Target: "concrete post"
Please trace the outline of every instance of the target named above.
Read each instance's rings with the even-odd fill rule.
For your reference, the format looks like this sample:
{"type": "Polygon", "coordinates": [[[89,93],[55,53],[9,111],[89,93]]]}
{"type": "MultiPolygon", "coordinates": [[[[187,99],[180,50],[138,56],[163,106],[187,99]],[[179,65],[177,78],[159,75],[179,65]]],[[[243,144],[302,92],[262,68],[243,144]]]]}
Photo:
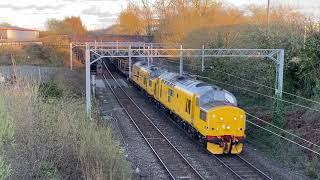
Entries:
{"type": "Polygon", "coordinates": [[[201,62],[201,68],[202,72],[203,72],[205,68],[204,63],[204,45],[202,45],[202,49],[201,62]]]}
{"type": "Polygon", "coordinates": [[[118,55],[119,52],[119,42],[117,40],[116,45],[116,51],[118,55]]]}
{"type": "Polygon", "coordinates": [[[73,70],[73,45],[74,44],[70,43],[70,70],[73,70]]]}
{"type": "Polygon", "coordinates": [[[144,61],[146,61],[146,51],[145,42],[143,45],[143,49],[144,61]]]}
{"type": "Polygon", "coordinates": [[[180,47],[180,68],[179,75],[182,76],[183,74],[183,48],[181,44],[180,47]]]}
{"type": "Polygon", "coordinates": [[[151,53],[150,61],[151,59],[151,64],[153,64],[153,44],[151,42],[151,48],[150,55],[151,53]]]}
{"type": "Polygon", "coordinates": [[[277,54],[277,92],[276,92],[278,97],[281,98],[282,98],[283,88],[283,81],[284,65],[284,49],[280,49],[277,54]]]}
{"type": "Polygon", "coordinates": [[[92,87],[93,97],[95,94],[95,75],[91,75],[92,79],[92,87]]]}
{"type": "Polygon", "coordinates": [[[148,56],[147,58],[148,68],[150,65],[150,47],[148,45],[148,54],[147,52],[148,56]]]}
{"type": "Polygon", "coordinates": [[[131,46],[130,44],[128,50],[129,64],[129,78],[131,79],[132,78],[132,74],[131,70],[132,64],[131,51],[131,46]]]}
{"type": "Polygon", "coordinates": [[[90,80],[90,48],[88,44],[86,44],[85,58],[86,78],[86,107],[87,117],[90,118],[91,118],[91,90],[90,85],[91,87],[90,80]]]}

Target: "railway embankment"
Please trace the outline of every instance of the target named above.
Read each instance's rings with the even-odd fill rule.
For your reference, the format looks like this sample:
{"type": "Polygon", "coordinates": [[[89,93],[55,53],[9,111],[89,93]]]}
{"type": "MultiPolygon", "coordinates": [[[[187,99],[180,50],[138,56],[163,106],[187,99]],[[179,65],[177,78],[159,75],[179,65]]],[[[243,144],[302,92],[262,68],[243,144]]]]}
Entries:
{"type": "Polygon", "coordinates": [[[11,80],[0,83],[0,136],[2,140],[0,144],[0,155],[1,169],[0,179],[105,179],[130,179],[132,171],[126,160],[126,154],[114,138],[110,127],[97,126],[97,119],[100,118],[97,110],[93,111],[91,120],[88,119],[85,112],[83,94],[81,87],[84,87],[83,73],[60,68],[30,67],[1,67],[0,71],[5,77],[11,80]]]}

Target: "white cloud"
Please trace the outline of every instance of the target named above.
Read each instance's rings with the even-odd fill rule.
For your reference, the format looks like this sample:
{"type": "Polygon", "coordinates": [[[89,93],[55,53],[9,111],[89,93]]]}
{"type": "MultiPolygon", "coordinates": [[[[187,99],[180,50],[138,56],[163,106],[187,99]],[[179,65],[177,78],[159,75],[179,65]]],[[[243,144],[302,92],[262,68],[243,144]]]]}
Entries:
{"type": "Polygon", "coordinates": [[[110,26],[115,20],[117,15],[120,11],[126,7],[126,0],[45,0],[41,1],[37,0],[15,0],[15,4],[10,0],[0,0],[0,22],[6,22],[10,23],[14,25],[30,28],[45,29],[45,23],[47,19],[51,18],[62,19],[67,16],[80,16],[84,23],[88,29],[93,29],[110,26]],[[106,19],[107,21],[103,23],[102,19],[106,19]]]}
{"type": "MultiPolygon", "coordinates": [[[[320,0],[280,0],[282,1],[276,0],[270,0],[270,6],[273,7],[277,7],[282,6],[289,7],[300,12],[305,14],[309,16],[310,15],[311,16],[320,17],[320,0]]],[[[228,3],[238,7],[245,7],[252,4],[263,6],[267,7],[267,4],[268,0],[227,0],[228,3]]],[[[226,2],[222,0],[220,0],[223,2],[226,2]]]]}
{"type": "MultiPolygon", "coordinates": [[[[7,22],[11,24],[28,28],[44,29],[46,20],[50,18],[62,19],[67,16],[80,16],[88,29],[94,29],[109,26],[116,21],[117,16],[120,12],[122,10],[126,8],[127,0],[13,0],[0,0],[0,22],[7,22]]],[[[313,14],[320,17],[320,0],[281,0],[282,4],[289,4],[298,7],[297,9],[302,12],[308,14],[313,14]]],[[[229,4],[240,7],[246,6],[252,3],[259,5],[266,5],[267,0],[227,0],[229,4]]],[[[272,7],[280,3],[275,0],[271,0],[272,7]]],[[[226,2],[225,0],[221,0],[219,1],[226,2]]]]}

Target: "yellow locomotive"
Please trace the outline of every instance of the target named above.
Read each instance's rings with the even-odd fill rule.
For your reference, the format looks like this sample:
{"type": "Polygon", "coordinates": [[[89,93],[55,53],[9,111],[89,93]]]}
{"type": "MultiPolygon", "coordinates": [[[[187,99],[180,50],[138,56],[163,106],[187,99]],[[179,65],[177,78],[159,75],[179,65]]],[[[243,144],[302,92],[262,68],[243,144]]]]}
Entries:
{"type": "Polygon", "coordinates": [[[160,107],[168,110],[173,115],[175,120],[181,124],[189,132],[196,136],[200,141],[205,143],[207,150],[214,154],[238,154],[242,151],[245,138],[245,122],[246,120],[245,113],[242,109],[238,108],[236,98],[229,92],[216,86],[213,86],[198,80],[196,80],[186,76],[180,76],[176,73],[168,72],[168,71],[152,65],[148,66],[146,62],[140,61],[134,64],[132,68],[132,81],[138,86],[147,92],[148,96],[155,100],[160,107]]]}

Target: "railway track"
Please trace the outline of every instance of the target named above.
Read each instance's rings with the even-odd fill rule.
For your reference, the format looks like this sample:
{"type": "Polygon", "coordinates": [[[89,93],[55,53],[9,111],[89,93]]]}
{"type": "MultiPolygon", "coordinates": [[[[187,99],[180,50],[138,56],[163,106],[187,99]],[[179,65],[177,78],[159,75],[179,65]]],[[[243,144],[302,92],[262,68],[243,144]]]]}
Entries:
{"type": "MultiPolygon", "coordinates": [[[[147,142],[150,147],[160,161],[164,166],[170,175],[174,179],[204,179],[181,154],[168,140],[161,132],[152,122],[132,99],[126,93],[110,71],[104,63],[105,67],[118,87],[115,88],[120,90],[115,92],[111,86],[105,77],[104,77],[109,87],[115,95],[119,102],[144,138],[147,142]],[[175,159],[171,158],[176,156],[169,155],[166,157],[162,157],[164,160],[161,159],[161,155],[167,154],[166,149],[170,147],[170,146],[178,153],[180,157],[188,167],[186,168],[191,168],[197,176],[195,178],[192,176],[184,175],[183,171],[184,167],[182,167],[177,164],[175,159]],[[149,128],[154,128],[158,132],[150,132],[149,128]],[[174,175],[174,172],[179,172],[179,170],[181,175],[174,175]],[[127,97],[127,101],[120,102],[121,99],[126,99],[127,97]],[[131,111],[133,107],[138,111],[131,111]],[[164,147],[161,142],[166,142],[164,147]],[[141,123],[142,126],[139,127],[138,123],[141,123]],[[169,169],[171,165],[173,171],[169,169]],[[170,164],[164,164],[164,161],[170,164]],[[149,122],[145,124],[143,121],[149,122]],[[125,108],[126,105],[129,108],[125,108]],[[134,114],[134,116],[130,115],[130,114],[134,114]],[[159,142],[156,140],[161,140],[159,142]],[[124,107],[123,102],[125,105],[124,107]],[[146,135],[142,134],[145,133],[146,135]]],[[[252,164],[243,158],[237,155],[211,155],[216,159],[232,173],[236,178],[246,180],[244,179],[255,180],[271,180],[271,178],[252,164]]],[[[179,127],[182,129],[181,127],[177,125],[179,127]]]]}
{"type": "MultiPolygon", "coordinates": [[[[239,155],[215,155],[211,155],[216,159],[225,167],[237,178],[243,180],[272,180],[272,178],[270,177],[265,173],[245,159],[243,158],[239,155]]],[[[174,121],[173,121],[177,128],[181,129],[186,135],[194,141],[194,143],[198,143],[199,146],[203,145],[197,141],[188,133],[180,126],[174,121]]],[[[167,119],[172,120],[169,116],[164,114],[165,115],[167,119]]],[[[208,153],[209,153],[205,148],[204,150],[208,153]]]]}
{"type": "Polygon", "coordinates": [[[273,178],[271,178],[249,162],[238,155],[213,155],[214,157],[228,169],[237,177],[242,180],[270,180],[273,178]]]}
{"type": "Polygon", "coordinates": [[[200,179],[204,179],[196,169],[192,167],[192,166],[174,146],[170,142],[152,122],[149,118],[126,93],[108,68],[105,63],[103,63],[106,69],[114,82],[118,86],[112,86],[108,80],[105,75],[103,75],[106,83],[111,90],[122,107],[135,126],[147,143],[156,156],[164,167],[172,179],[200,179]]]}
{"type": "MultiPolygon", "coordinates": [[[[240,156],[238,155],[215,155],[211,155],[216,159],[225,167],[237,178],[243,180],[272,180],[272,178],[270,177],[258,168],[240,156]]],[[[174,121],[173,122],[177,128],[181,129],[189,138],[193,139],[194,143],[198,143],[199,146],[203,145],[197,141],[188,133],[180,126],[174,121]]],[[[168,115],[164,114],[166,118],[172,121],[172,120],[168,115]]],[[[204,150],[208,153],[209,153],[205,148],[204,150]]]]}

